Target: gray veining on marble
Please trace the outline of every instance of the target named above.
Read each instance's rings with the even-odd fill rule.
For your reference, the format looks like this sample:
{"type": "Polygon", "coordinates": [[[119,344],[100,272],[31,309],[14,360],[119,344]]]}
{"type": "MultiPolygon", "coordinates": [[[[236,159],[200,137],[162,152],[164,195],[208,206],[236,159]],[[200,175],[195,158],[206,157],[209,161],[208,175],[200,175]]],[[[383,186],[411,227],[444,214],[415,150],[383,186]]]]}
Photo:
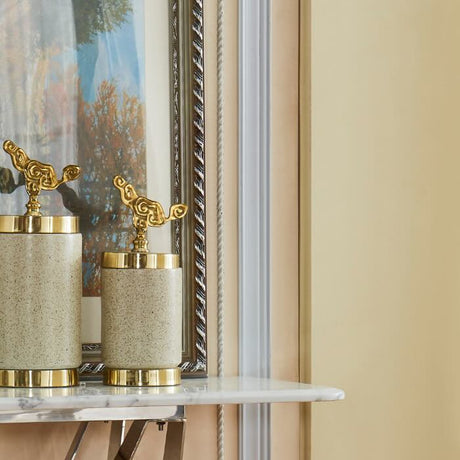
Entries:
{"type": "Polygon", "coordinates": [[[222,378],[210,377],[199,379],[183,379],[181,385],[169,387],[110,387],[97,383],[82,383],[79,387],[67,388],[39,389],[20,389],[0,388],[0,415],[6,411],[45,411],[50,410],[55,412],[70,410],[76,411],[86,409],[127,408],[184,405],[227,404],[240,404],[255,403],[332,401],[344,399],[344,391],[336,388],[298,383],[248,377],[228,377],[222,378]]]}

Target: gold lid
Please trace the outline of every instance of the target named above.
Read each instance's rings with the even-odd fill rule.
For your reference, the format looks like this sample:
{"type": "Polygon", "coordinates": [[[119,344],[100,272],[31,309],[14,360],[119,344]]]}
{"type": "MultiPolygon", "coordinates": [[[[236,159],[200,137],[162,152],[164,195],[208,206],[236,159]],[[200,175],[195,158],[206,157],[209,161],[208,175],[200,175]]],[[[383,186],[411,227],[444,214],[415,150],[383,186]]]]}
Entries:
{"type": "Polygon", "coordinates": [[[115,269],[170,269],[179,268],[179,256],[175,254],[138,253],[132,252],[128,253],[124,252],[119,253],[109,252],[104,252],[102,255],[102,260],[101,264],[102,268],[115,269]]]}
{"type": "Polygon", "coordinates": [[[26,205],[27,211],[24,216],[42,216],[40,209],[41,206],[37,198],[42,190],[54,190],[62,184],[77,179],[81,173],[80,167],[73,165],[69,165],[64,168],[62,172],[62,178],[58,179],[54,168],[52,165],[39,162],[39,161],[30,159],[24,151],[11,140],[6,140],[3,144],[3,149],[11,158],[13,165],[18,171],[24,175],[26,190],[29,196],[29,200],[26,205]]]}
{"type": "Polygon", "coordinates": [[[79,232],[79,217],[75,216],[24,216],[0,215],[0,233],[31,234],[73,234],[79,232]]]}
{"type": "Polygon", "coordinates": [[[133,225],[136,230],[136,236],[133,242],[133,251],[136,253],[148,253],[148,242],[146,238],[147,230],[149,226],[160,226],[170,221],[183,218],[186,214],[188,209],[187,205],[183,204],[175,204],[170,207],[169,215],[167,218],[163,209],[160,203],[138,195],[133,186],[126,181],[122,176],[118,175],[113,178],[113,184],[120,192],[121,199],[124,204],[132,210],[133,214],[133,225]]]}
{"type": "Polygon", "coordinates": [[[133,211],[133,225],[136,230],[136,236],[132,243],[133,247],[133,252],[102,252],[101,267],[109,269],[172,269],[179,268],[179,256],[175,254],[149,253],[146,235],[149,226],[160,226],[170,221],[182,218],[186,215],[188,207],[184,204],[176,204],[171,206],[170,210],[170,214],[167,218],[163,209],[160,203],[138,195],[133,186],[126,181],[122,176],[118,175],[113,178],[113,183],[120,192],[122,202],[133,211]]]}

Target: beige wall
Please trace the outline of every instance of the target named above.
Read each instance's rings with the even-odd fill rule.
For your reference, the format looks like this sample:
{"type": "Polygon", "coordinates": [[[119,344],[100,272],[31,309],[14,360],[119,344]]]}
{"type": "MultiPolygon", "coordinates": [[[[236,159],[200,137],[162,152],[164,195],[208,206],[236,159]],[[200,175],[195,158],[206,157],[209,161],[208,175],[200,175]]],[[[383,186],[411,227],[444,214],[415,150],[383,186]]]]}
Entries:
{"type": "Polygon", "coordinates": [[[460,457],[460,401],[456,390],[460,377],[457,355],[460,348],[460,179],[460,122],[460,51],[460,3],[455,0],[355,0],[351,2],[312,0],[312,378],[315,383],[333,384],[346,389],[347,399],[341,403],[314,405],[312,424],[312,460],[345,460],[453,460],[460,457]]]}
{"type": "MultiPolygon", "coordinates": [[[[271,62],[271,188],[271,255],[271,354],[271,366],[273,378],[295,381],[299,379],[298,352],[299,339],[298,294],[298,119],[298,16],[299,0],[294,0],[272,1],[271,41],[272,45],[271,62]]],[[[271,451],[272,459],[297,459],[299,448],[299,404],[273,404],[271,410],[271,451]]]]}

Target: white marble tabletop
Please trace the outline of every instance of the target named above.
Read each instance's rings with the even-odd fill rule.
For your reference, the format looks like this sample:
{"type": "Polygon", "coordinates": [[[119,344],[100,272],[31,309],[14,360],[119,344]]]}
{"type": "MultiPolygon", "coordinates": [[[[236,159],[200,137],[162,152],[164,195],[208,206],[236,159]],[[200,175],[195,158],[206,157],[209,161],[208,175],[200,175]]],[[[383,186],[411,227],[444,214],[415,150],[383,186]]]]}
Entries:
{"type": "Polygon", "coordinates": [[[236,404],[259,403],[331,401],[344,399],[344,391],[335,388],[275,380],[246,377],[210,377],[195,379],[183,379],[181,385],[170,387],[147,388],[121,387],[110,387],[97,383],[87,382],[73,388],[33,389],[20,389],[0,388],[0,423],[37,421],[76,420],[107,420],[139,418],[154,418],[148,410],[157,407],[156,418],[166,418],[175,414],[175,406],[215,404],[236,404]]]}

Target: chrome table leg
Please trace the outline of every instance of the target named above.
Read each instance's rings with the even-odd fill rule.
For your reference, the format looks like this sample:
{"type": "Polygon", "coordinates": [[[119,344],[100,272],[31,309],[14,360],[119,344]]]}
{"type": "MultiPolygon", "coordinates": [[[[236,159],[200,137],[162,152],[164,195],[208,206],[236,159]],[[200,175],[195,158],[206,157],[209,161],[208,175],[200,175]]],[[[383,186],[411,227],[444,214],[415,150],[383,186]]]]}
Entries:
{"type": "MultiPolygon", "coordinates": [[[[163,460],[182,460],[183,458],[185,430],[185,419],[181,419],[183,420],[168,422],[165,446],[163,460]]],[[[115,460],[129,460],[133,459],[136,451],[143,436],[149,420],[139,420],[134,421],[126,437],[114,459],[115,460]]]]}
{"type": "Polygon", "coordinates": [[[117,453],[114,460],[129,460],[133,459],[135,453],[149,421],[150,420],[137,420],[133,422],[131,427],[126,436],[125,439],[117,453]]]}
{"type": "Polygon", "coordinates": [[[183,458],[184,445],[185,433],[185,427],[186,419],[174,422],[168,422],[166,440],[164,453],[163,460],[182,460],[183,458]]]}
{"type": "Polygon", "coordinates": [[[124,437],[126,422],[125,420],[120,420],[118,421],[112,421],[111,424],[110,438],[109,443],[107,460],[113,460],[124,440],[124,437]]]}
{"type": "Polygon", "coordinates": [[[74,437],[71,445],[69,449],[65,458],[65,460],[75,460],[83,438],[87,429],[89,422],[87,421],[85,422],[81,422],[74,437]]]}

